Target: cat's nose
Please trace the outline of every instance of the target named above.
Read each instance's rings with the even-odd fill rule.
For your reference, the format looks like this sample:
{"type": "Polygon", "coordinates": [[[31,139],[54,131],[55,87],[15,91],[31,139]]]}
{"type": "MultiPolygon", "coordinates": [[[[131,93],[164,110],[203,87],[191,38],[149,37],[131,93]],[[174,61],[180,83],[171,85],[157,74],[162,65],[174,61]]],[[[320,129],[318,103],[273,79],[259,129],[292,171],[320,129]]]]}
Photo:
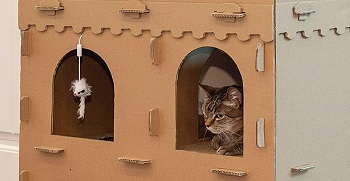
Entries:
{"type": "Polygon", "coordinates": [[[210,127],[212,124],[213,120],[207,120],[206,122],[205,120],[205,125],[206,127],[210,127]]]}

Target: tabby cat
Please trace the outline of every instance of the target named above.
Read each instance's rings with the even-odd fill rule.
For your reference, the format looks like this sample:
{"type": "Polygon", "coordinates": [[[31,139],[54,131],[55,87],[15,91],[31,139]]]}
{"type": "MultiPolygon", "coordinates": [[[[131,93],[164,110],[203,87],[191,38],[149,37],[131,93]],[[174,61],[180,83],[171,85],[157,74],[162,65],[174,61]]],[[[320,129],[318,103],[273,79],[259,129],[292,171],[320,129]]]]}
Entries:
{"type": "Polygon", "coordinates": [[[215,149],[217,154],[226,155],[243,155],[243,107],[242,103],[243,99],[242,90],[239,86],[228,86],[219,88],[213,87],[206,85],[199,84],[199,87],[203,90],[206,95],[203,103],[202,110],[204,117],[205,125],[207,129],[215,135],[211,142],[212,147],[215,149]]]}

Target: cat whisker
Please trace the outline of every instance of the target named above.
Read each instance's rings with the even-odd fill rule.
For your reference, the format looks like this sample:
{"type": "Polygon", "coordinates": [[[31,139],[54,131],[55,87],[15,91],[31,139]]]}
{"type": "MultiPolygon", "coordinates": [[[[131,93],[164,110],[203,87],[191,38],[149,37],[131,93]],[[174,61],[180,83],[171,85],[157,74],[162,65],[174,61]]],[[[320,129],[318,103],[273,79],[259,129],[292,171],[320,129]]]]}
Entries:
{"type": "Polygon", "coordinates": [[[227,138],[228,139],[231,141],[231,138],[226,134],[228,133],[222,132],[224,136],[225,135],[227,138]]]}
{"type": "Polygon", "coordinates": [[[237,136],[241,136],[239,137],[244,136],[237,133],[227,129],[226,129],[222,132],[230,133],[228,134],[233,134],[237,136]]]}
{"type": "Polygon", "coordinates": [[[207,130],[206,126],[202,126],[199,131],[199,135],[202,136],[203,134],[205,138],[205,135],[207,131],[207,130]]]}

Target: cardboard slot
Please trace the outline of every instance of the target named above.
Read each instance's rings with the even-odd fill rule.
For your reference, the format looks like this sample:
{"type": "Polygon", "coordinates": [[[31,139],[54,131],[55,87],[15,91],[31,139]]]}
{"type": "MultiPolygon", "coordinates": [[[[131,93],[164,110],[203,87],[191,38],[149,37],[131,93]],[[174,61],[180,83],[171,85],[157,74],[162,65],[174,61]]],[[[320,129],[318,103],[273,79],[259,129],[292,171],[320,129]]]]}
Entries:
{"type": "Polygon", "coordinates": [[[248,175],[247,174],[247,172],[245,171],[232,170],[228,169],[216,168],[218,169],[212,169],[211,171],[214,173],[223,175],[234,176],[240,177],[248,175]]]}
{"type": "Polygon", "coordinates": [[[36,150],[41,152],[55,154],[59,153],[64,151],[64,149],[60,148],[56,148],[43,146],[39,146],[34,148],[36,149],[36,150]]]}
{"type": "Polygon", "coordinates": [[[149,159],[133,158],[134,157],[118,157],[118,160],[122,162],[128,163],[141,165],[150,164],[151,162],[151,160],[149,159]]]}
{"type": "Polygon", "coordinates": [[[242,78],[237,66],[229,55],[219,49],[212,47],[201,47],[188,54],[183,61],[178,71],[177,89],[176,116],[176,131],[177,133],[176,148],[181,150],[194,151],[204,153],[210,153],[215,154],[215,150],[210,146],[211,134],[205,129],[203,116],[201,112],[201,105],[204,97],[200,93],[198,86],[198,83],[204,84],[216,87],[231,85],[235,84],[242,86],[242,78]],[[229,80],[225,80],[222,75],[230,76],[229,80]],[[212,73],[211,69],[220,70],[220,71],[212,73]],[[216,84],[220,82],[223,84],[216,84]]]}
{"type": "Polygon", "coordinates": [[[81,61],[81,77],[86,79],[87,83],[92,86],[92,94],[86,99],[85,116],[84,120],[78,119],[77,111],[79,107],[79,98],[74,97],[72,91],[70,90],[71,82],[78,79],[78,61],[76,55],[76,50],[73,50],[64,56],[58,65],[54,76],[53,85],[53,99],[52,134],[57,135],[95,139],[99,139],[108,136],[108,140],[114,140],[109,136],[114,134],[114,85],[112,77],[108,67],[102,58],[91,50],[83,49],[83,55],[81,61]]]}

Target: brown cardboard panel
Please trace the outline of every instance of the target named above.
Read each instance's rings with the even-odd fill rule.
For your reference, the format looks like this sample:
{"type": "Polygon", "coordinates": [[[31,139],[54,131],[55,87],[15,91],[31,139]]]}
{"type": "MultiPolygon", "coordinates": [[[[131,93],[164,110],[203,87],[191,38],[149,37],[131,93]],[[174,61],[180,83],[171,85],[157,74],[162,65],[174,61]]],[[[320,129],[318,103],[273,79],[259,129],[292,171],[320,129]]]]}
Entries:
{"type": "Polygon", "coordinates": [[[227,38],[228,34],[237,34],[240,40],[245,41],[249,39],[251,35],[259,34],[263,41],[268,42],[273,40],[273,8],[272,4],[269,5],[240,3],[236,2],[242,9],[247,16],[237,19],[234,23],[225,21],[225,18],[216,18],[212,16],[213,12],[220,10],[224,3],[192,3],[160,2],[150,2],[144,3],[151,12],[142,14],[140,18],[134,19],[129,17],[129,13],[122,13],[117,11],[124,7],[129,2],[121,1],[62,1],[62,5],[66,8],[64,10],[56,12],[55,16],[49,16],[42,12],[34,8],[39,2],[32,0],[30,1],[19,1],[19,7],[21,10],[19,13],[19,26],[21,30],[26,30],[29,26],[34,25],[40,31],[45,31],[48,26],[54,26],[56,31],[61,32],[65,30],[65,27],[72,27],[75,32],[80,33],[85,28],[89,27],[94,33],[99,34],[105,29],[111,29],[112,33],[117,35],[123,33],[124,30],[130,29],[133,35],[138,36],[145,30],[149,30],[153,36],[158,37],[165,31],[171,31],[174,37],[182,37],[184,32],[192,32],[193,36],[199,39],[204,37],[208,33],[214,33],[217,38],[222,40],[227,38]]]}
{"type": "Polygon", "coordinates": [[[201,68],[205,65],[206,60],[196,60],[194,61],[186,59],[188,57],[184,57],[182,64],[179,68],[176,84],[176,124],[177,140],[176,146],[179,147],[186,145],[191,144],[198,142],[198,132],[193,130],[198,130],[198,86],[199,80],[201,73],[201,68]]]}
{"type": "MultiPolygon", "coordinates": [[[[248,175],[237,180],[273,180],[274,176],[274,79],[273,75],[274,71],[274,42],[265,44],[265,72],[258,73],[255,69],[256,47],[261,41],[258,36],[254,36],[248,41],[242,42],[235,36],[230,36],[224,41],[218,41],[214,35],[208,35],[201,40],[195,39],[189,32],[180,38],[174,38],[170,32],[165,32],[158,40],[159,46],[162,47],[160,57],[162,63],[156,66],[149,61],[149,43],[152,36],[150,32],[145,32],[141,35],[136,37],[129,32],[116,36],[107,31],[97,35],[88,30],[84,32],[83,47],[97,53],[109,67],[114,84],[114,130],[115,138],[114,142],[99,141],[65,136],[51,135],[51,126],[52,104],[54,97],[53,76],[62,57],[75,48],[79,36],[70,29],[60,33],[56,32],[53,27],[49,27],[47,31],[41,32],[33,28],[28,29],[35,43],[32,47],[32,54],[27,57],[22,57],[21,84],[21,94],[31,97],[30,117],[36,119],[21,125],[20,164],[20,170],[29,170],[32,180],[141,180],[152,180],[165,178],[177,178],[181,180],[231,180],[231,177],[212,173],[210,169],[221,168],[248,171],[248,175]],[[222,50],[232,57],[242,74],[243,83],[245,88],[245,113],[245,151],[243,157],[234,157],[180,150],[176,150],[176,130],[178,129],[176,121],[176,84],[178,69],[185,56],[193,50],[204,46],[211,46],[222,50]],[[256,130],[255,120],[260,117],[264,117],[266,121],[266,148],[257,148],[256,143],[256,130]],[[149,136],[149,109],[160,108],[159,121],[162,123],[159,128],[159,136],[153,137],[149,136]],[[121,163],[116,158],[126,156],[133,158],[144,158],[151,159],[153,163],[146,166],[121,163]],[[65,149],[64,153],[55,155],[40,153],[32,148],[39,145],[65,149]]],[[[104,86],[93,86],[93,93],[104,90],[104,86]]],[[[191,105],[184,105],[183,109],[192,109],[191,105]]],[[[192,130],[197,138],[197,126],[192,130]]],[[[196,89],[196,97],[198,89],[197,83],[193,85],[196,89]]],[[[194,106],[197,114],[198,102],[194,106]]],[[[76,107],[70,111],[75,115],[76,107]]],[[[67,81],[69,91],[70,76],[67,81]]]]}
{"type": "Polygon", "coordinates": [[[276,3],[276,32],[279,34],[284,34],[289,39],[293,39],[298,32],[302,32],[303,37],[309,37],[313,35],[313,31],[318,31],[321,36],[325,36],[329,34],[331,29],[335,29],[337,34],[343,34],[350,25],[350,18],[349,20],[350,13],[348,9],[350,6],[350,1],[337,0],[339,1],[320,1],[300,2],[307,5],[308,9],[305,9],[305,12],[313,12],[305,15],[308,17],[306,20],[299,20],[298,15],[294,13],[295,9],[300,3],[295,2],[281,3],[276,3]],[[293,24],[293,26],[290,25],[293,24]]]}

